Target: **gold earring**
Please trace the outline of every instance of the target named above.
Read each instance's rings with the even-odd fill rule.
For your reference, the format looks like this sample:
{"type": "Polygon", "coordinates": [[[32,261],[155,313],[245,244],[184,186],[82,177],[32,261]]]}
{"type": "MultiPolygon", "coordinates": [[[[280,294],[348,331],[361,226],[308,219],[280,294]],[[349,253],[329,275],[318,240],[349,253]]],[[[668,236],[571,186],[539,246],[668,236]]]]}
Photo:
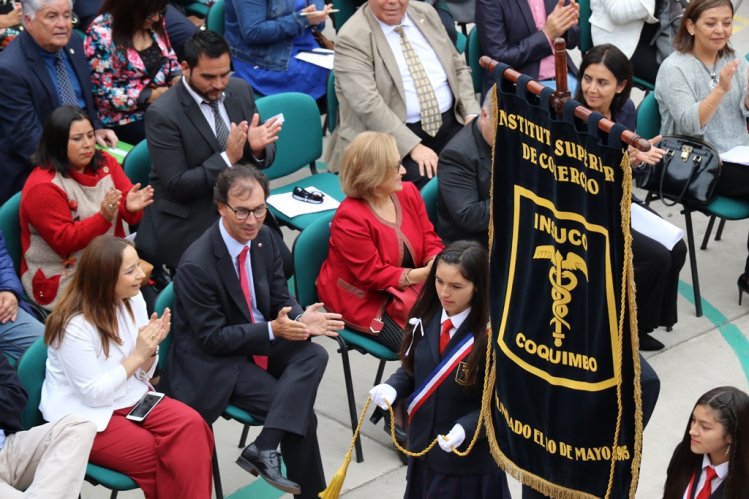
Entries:
{"type": "Polygon", "coordinates": [[[729,443],[727,448],[725,452],[725,456],[727,457],[729,453],[730,447],[731,444],[729,443]]]}

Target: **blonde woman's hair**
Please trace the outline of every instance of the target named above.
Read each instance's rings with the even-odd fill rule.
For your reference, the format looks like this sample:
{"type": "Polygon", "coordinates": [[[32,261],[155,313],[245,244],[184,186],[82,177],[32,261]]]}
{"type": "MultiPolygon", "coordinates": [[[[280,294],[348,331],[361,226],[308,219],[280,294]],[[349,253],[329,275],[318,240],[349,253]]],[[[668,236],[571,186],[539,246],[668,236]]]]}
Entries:
{"type": "Polygon", "coordinates": [[[394,137],[380,132],[367,131],[360,134],[348,145],[343,154],[340,166],[340,180],[343,191],[349,197],[362,199],[373,197],[377,187],[385,181],[391,169],[399,166],[401,160],[394,137]]]}

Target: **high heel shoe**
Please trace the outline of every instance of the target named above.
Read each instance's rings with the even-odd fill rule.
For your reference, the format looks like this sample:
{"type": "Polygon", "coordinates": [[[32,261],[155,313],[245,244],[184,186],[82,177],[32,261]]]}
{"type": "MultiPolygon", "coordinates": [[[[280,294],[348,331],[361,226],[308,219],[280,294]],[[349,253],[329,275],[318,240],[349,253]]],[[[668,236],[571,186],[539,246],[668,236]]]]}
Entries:
{"type": "Polygon", "coordinates": [[[737,284],[739,292],[739,304],[741,306],[743,293],[749,294],[749,274],[745,273],[738,278],[737,284]]]}

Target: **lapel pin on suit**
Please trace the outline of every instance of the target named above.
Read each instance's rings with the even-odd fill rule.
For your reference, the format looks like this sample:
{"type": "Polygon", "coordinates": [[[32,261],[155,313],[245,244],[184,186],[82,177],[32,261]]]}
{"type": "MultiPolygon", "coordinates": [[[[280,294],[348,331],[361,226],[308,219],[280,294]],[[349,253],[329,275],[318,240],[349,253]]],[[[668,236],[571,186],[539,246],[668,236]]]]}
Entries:
{"type": "Polygon", "coordinates": [[[73,55],[75,54],[75,52],[73,48],[70,48],[69,51],[70,54],[73,55]]]}
{"type": "Polygon", "coordinates": [[[257,245],[258,248],[262,248],[263,245],[262,242],[259,242],[257,245]]]}

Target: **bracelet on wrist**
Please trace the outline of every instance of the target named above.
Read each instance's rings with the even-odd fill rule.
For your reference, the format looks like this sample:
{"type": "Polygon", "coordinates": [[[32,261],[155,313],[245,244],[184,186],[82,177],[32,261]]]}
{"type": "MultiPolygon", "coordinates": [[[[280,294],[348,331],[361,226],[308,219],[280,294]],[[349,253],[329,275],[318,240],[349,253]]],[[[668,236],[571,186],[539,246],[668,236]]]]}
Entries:
{"type": "Polygon", "coordinates": [[[716,107],[709,102],[708,102],[707,98],[705,98],[701,101],[703,102],[710,108],[714,111],[718,110],[717,109],[716,107]]]}
{"type": "Polygon", "coordinates": [[[409,275],[410,270],[408,270],[405,274],[405,279],[407,283],[409,286],[413,286],[414,283],[410,280],[409,275]]]}

